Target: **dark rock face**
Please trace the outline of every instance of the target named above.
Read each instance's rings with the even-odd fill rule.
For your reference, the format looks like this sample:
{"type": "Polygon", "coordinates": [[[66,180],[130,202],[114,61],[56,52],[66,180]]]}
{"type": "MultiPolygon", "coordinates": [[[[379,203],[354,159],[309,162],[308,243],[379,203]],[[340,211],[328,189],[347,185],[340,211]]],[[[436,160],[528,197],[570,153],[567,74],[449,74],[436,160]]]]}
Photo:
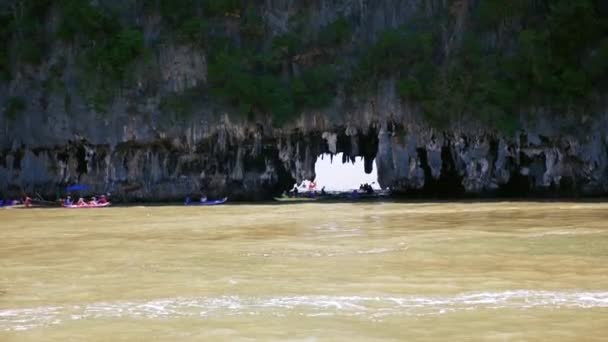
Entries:
{"type": "Polygon", "coordinates": [[[0,115],[2,149],[0,153],[0,197],[13,197],[37,192],[49,199],[65,195],[65,186],[76,183],[89,185],[94,193],[111,192],[114,198],[127,201],[159,201],[182,200],[185,196],[203,193],[210,197],[228,196],[236,200],[266,200],[305,179],[315,179],[314,166],[317,157],[324,153],[344,153],[343,163],[357,156],[364,156],[366,171],[370,171],[376,161],[379,185],[403,196],[461,197],[466,196],[598,196],[608,194],[608,152],[606,134],[608,123],[601,114],[586,122],[576,122],[566,118],[558,122],[546,119],[547,115],[536,113],[523,120],[529,124],[515,134],[505,135],[469,122],[439,130],[427,126],[420,113],[400,100],[387,79],[373,96],[344,105],[344,99],[337,99],[336,105],[319,112],[302,113],[301,117],[284,128],[274,128],[266,122],[231,121],[227,115],[218,117],[205,107],[185,121],[167,121],[158,110],[135,115],[126,112],[126,100],[117,99],[116,110],[100,117],[86,110],[69,112],[45,110],[33,106],[21,117],[12,122],[0,115]]]}
{"type": "MultiPolygon", "coordinates": [[[[69,113],[56,104],[62,100],[53,94],[46,109],[37,106],[36,93],[31,93],[32,101],[24,114],[13,121],[0,114],[0,197],[13,197],[36,192],[49,198],[65,195],[65,185],[77,183],[91,185],[91,193],[111,192],[114,198],[129,201],[169,201],[203,193],[210,197],[229,196],[233,199],[250,200],[268,199],[305,179],[315,179],[314,164],[321,153],[344,153],[344,163],[356,156],[364,156],[366,171],[370,172],[375,159],[380,185],[404,196],[460,197],[465,196],[596,196],[608,193],[608,152],[606,134],[608,123],[604,116],[598,115],[586,122],[577,122],[572,119],[553,121],[545,114],[534,113],[523,119],[527,126],[513,135],[504,135],[469,121],[439,130],[427,126],[422,115],[395,94],[394,81],[390,79],[380,84],[376,93],[364,99],[337,98],[334,105],[322,111],[302,113],[300,118],[279,129],[263,121],[231,121],[226,113],[219,116],[203,105],[187,119],[169,120],[157,107],[153,99],[139,98],[135,104],[124,98],[117,98],[110,112],[100,115],[87,109],[75,96],[69,113]],[[133,106],[139,106],[135,114],[130,111],[133,106]]],[[[175,88],[187,79],[170,85],[175,88]]]]}
{"type": "Polygon", "coordinates": [[[338,125],[321,130],[310,129],[276,130],[257,125],[244,126],[226,123],[219,124],[192,144],[183,137],[167,138],[144,142],[128,141],[113,145],[92,143],[82,138],[54,146],[20,147],[4,150],[0,156],[0,191],[3,196],[17,196],[23,191],[29,193],[38,192],[50,198],[64,195],[65,185],[77,183],[90,185],[93,193],[109,192],[121,200],[160,201],[180,200],[185,196],[203,193],[213,197],[228,196],[235,199],[248,200],[267,199],[305,179],[315,179],[314,166],[317,156],[323,153],[344,153],[343,163],[356,156],[364,156],[366,171],[371,171],[374,159],[377,164],[380,185],[402,195],[449,197],[488,195],[497,196],[559,195],[569,196],[606,194],[608,154],[605,138],[596,133],[582,140],[571,137],[548,137],[522,132],[512,138],[490,133],[460,133],[410,127],[403,130],[404,124],[385,120],[361,127],[338,125]]]}
{"type": "MultiPolygon", "coordinates": [[[[19,68],[10,82],[0,81],[0,105],[13,95],[26,99],[25,110],[15,118],[10,118],[0,109],[0,197],[13,197],[36,192],[50,198],[65,195],[65,185],[77,183],[90,185],[93,193],[109,192],[117,199],[156,201],[182,200],[187,195],[204,193],[211,197],[229,196],[233,199],[252,200],[267,199],[305,179],[315,179],[314,164],[319,154],[344,152],[344,163],[356,156],[364,156],[366,171],[370,172],[375,159],[380,185],[406,196],[510,196],[551,195],[578,196],[605,195],[608,191],[608,120],[603,112],[582,121],[537,110],[519,114],[523,128],[515,134],[504,135],[474,122],[464,122],[439,130],[429,127],[419,109],[400,98],[395,89],[396,80],[389,77],[379,82],[375,90],[365,98],[345,95],[340,88],[333,104],[322,110],[305,112],[281,129],[275,128],[264,117],[251,120],[229,118],[230,110],[217,105],[206,92],[192,97],[191,112],[185,117],[175,117],[162,109],[161,102],[168,94],[179,94],[207,85],[207,53],[202,49],[171,42],[161,46],[150,62],[159,69],[151,73],[142,63],[134,63],[134,83],[116,91],[105,113],[97,112],[81,95],[83,84],[78,84],[76,47],[58,42],[50,48],[48,59],[38,65],[19,68]],[[58,79],[63,85],[60,90],[43,86],[51,78],[53,67],[60,64],[65,70],[58,79]]],[[[349,18],[356,40],[371,41],[380,31],[406,24],[420,8],[430,13],[446,1],[352,0],[337,1],[311,0],[311,13],[303,24],[315,31],[341,17],[349,18]]],[[[291,0],[266,0],[262,11],[270,38],[287,32],[289,17],[298,12],[303,3],[291,0]]],[[[153,41],[160,36],[159,18],[140,18],[146,40],[153,41]]],[[[294,61],[291,69],[299,69],[294,61]]]]}
{"type": "Polygon", "coordinates": [[[279,152],[274,141],[270,143],[257,131],[250,131],[238,136],[226,130],[219,130],[210,136],[197,142],[196,146],[188,146],[177,140],[165,139],[147,143],[129,141],[112,147],[102,144],[93,144],[84,139],[73,141],[61,146],[35,149],[24,148],[3,152],[0,174],[3,180],[0,186],[3,196],[17,196],[23,191],[30,193],[38,192],[50,198],[65,194],[65,185],[77,183],[89,185],[92,193],[111,192],[115,198],[126,200],[147,200],[162,201],[181,200],[187,195],[205,193],[209,196],[220,196],[229,195],[236,199],[257,199],[266,198],[293,184],[293,180],[279,157],[279,152]]]}

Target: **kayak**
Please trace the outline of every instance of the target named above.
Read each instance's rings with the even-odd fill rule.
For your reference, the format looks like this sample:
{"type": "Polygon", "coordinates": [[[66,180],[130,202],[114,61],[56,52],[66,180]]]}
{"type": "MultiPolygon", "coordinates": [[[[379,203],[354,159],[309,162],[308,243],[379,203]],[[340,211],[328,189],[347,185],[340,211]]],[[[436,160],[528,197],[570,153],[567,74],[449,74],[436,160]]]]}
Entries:
{"type": "Polygon", "coordinates": [[[37,208],[42,206],[35,204],[31,203],[28,205],[24,204],[20,202],[12,202],[14,203],[8,202],[4,202],[0,207],[0,208],[5,209],[22,209],[37,208]]]}
{"type": "Polygon", "coordinates": [[[318,197],[277,197],[273,198],[277,201],[286,202],[298,202],[307,201],[305,202],[311,201],[315,201],[321,199],[318,197]]]}
{"type": "Polygon", "coordinates": [[[6,200],[0,200],[0,207],[9,208],[14,207],[21,204],[21,202],[20,201],[6,200]]]}
{"type": "Polygon", "coordinates": [[[208,206],[224,204],[228,199],[226,196],[225,198],[217,200],[209,200],[202,202],[193,201],[189,202],[185,202],[185,205],[190,206],[208,206]]]}
{"type": "Polygon", "coordinates": [[[108,207],[112,204],[109,202],[105,202],[107,203],[99,204],[94,204],[76,205],[77,204],[68,205],[62,204],[62,207],[68,209],[78,209],[97,208],[101,208],[108,207]]]}
{"type": "Polygon", "coordinates": [[[277,197],[273,197],[276,201],[293,203],[302,202],[318,201],[322,202],[329,201],[351,201],[368,200],[388,198],[390,196],[390,192],[384,191],[377,191],[373,193],[351,192],[334,193],[318,194],[313,197],[308,197],[304,195],[296,197],[289,197],[285,196],[277,197]]]}
{"type": "Polygon", "coordinates": [[[33,208],[33,206],[27,207],[23,204],[16,204],[12,205],[5,205],[1,207],[0,208],[5,209],[20,209],[33,208]]]}

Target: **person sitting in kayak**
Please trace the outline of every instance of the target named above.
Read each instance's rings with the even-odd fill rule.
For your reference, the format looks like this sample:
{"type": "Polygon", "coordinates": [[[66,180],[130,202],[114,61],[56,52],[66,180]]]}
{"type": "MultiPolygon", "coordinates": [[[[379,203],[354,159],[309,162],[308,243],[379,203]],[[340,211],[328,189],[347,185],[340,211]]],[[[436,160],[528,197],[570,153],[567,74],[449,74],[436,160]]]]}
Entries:
{"type": "Polygon", "coordinates": [[[90,205],[96,205],[98,204],[97,201],[96,197],[92,196],[94,197],[91,197],[91,200],[87,203],[90,205]]]}
{"type": "Polygon", "coordinates": [[[207,201],[207,197],[204,195],[202,195],[199,201],[200,201],[200,203],[208,202],[207,201]]]}
{"type": "Polygon", "coordinates": [[[106,204],[108,202],[106,197],[105,195],[101,195],[99,201],[98,199],[97,204],[106,204]]]}
{"type": "Polygon", "coordinates": [[[321,195],[324,196],[326,195],[325,186],[323,186],[321,190],[321,195]]]}
{"type": "Polygon", "coordinates": [[[315,190],[316,188],[316,183],[314,182],[310,182],[308,187],[309,189],[309,191],[315,190]]]}
{"type": "Polygon", "coordinates": [[[64,205],[69,206],[73,205],[73,201],[71,197],[72,196],[67,196],[67,197],[63,202],[64,205]]]}
{"type": "Polygon", "coordinates": [[[24,202],[23,202],[26,208],[27,207],[31,207],[32,203],[32,199],[29,196],[25,196],[24,202]]]}
{"type": "Polygon", "coordinates": [[[83,199],[85,198],[80,197],[77,202],[77,206],[85,206],[86,204],[85,200],[83,199]]]}

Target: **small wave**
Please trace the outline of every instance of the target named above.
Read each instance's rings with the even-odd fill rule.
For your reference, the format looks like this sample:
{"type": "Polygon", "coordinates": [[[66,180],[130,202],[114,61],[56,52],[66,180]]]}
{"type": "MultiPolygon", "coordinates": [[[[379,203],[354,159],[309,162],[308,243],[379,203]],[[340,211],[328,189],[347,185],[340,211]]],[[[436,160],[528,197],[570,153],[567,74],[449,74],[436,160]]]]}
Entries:
{"type": "Polygon", "coordinates": [[[557,309],[562,308],[608,308],[608,292],[570,292],[516,290],[512,291],[469,293],[448,296],[302,296],[258,297],[225,296],[217,297],[184,298],[180,297],[139,302],[102,302],[83,305],[42,307],[21,309],[0,310],[0,330],[9,331],[18,331],[59,324],[63,322],[92,319],[117,319],[121,318],[142,319],[168,319],[186,317],[198,317],[202,319],[215,316],[259,315],[298,315],[310,317],[337,316],[363,317],[375,320],[383,317],[404,315],[413,316],[439,315],[458,311],[484,309],[526,309],[540,307],[557,309]]]}
{"type": "Polygon", "coordinates": [[[381,254],[400,251],[405,251],[409,249],[409,247],[405,246],[406,247],[394,248],[373,248],[373,249],[357,251],[358,254],[381,254]]]}
{"type": "Polygon", "coordinates": [[[382,254],[388,252],[389,252],[393,249],[385,248],[372,248],[374,249],[357,251],[358,254],[382,254]]]}
{"type": "Polygon", "coordinates": [[[529,234],[528,237],[532,238],[536,238],[548,236],[558,236],[581,235],[585,235],[603,233],[603,231],[597,230],[589,230],[573,229],[571,230],[567,230],[549,231],[529,234]]]}
{"type": "Polygon", "coordinates": [[[277,250],[262,252],[249,252],[241,254],[247,257],[294,257],[303,258],[301,257],[319,258],[355,255],[368,255],[401,252],[407,251],[410,247],[400,243],[398,247],[384,248],[375,248],[364,250],[352,250],[348,251],[342,250],[303,250],[299,251],[289,250],[277,250]]]}
{"type": "Polygon", "coordinates": [[[360,227],[342,227],[337,225],[333,223],[323,224],[314,227],[315,233],[313,236],[314,239],[326,239],[328,235],[318,235],[321,234],[328,234],[333,238],[356,237],[362,235],[362,231],[360,227]]]}

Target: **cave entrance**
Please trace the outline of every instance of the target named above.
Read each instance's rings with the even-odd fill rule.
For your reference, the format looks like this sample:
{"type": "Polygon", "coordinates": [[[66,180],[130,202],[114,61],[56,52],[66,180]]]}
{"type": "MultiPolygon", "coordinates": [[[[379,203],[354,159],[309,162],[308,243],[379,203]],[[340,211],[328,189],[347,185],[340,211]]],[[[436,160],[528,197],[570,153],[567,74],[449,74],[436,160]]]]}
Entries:
{"type": "Polygon", "coordinates": [[[315,190],[320,191],[324,186],[326,191],[331,192],[345,192],[357,189],[363,184],[369,184],[376,191],[381,189],[378,183],[377,170],[376,164],[374,160],[372,171],[369,174],[365,172],[364,161],[364,157],[344,158],[343,153],[337,153],[336,155],[326,154],[319,155],[315,163],[315,178],[313,188],[310,180],[306,180],[298,187],[302,191],[315,190]]]}

